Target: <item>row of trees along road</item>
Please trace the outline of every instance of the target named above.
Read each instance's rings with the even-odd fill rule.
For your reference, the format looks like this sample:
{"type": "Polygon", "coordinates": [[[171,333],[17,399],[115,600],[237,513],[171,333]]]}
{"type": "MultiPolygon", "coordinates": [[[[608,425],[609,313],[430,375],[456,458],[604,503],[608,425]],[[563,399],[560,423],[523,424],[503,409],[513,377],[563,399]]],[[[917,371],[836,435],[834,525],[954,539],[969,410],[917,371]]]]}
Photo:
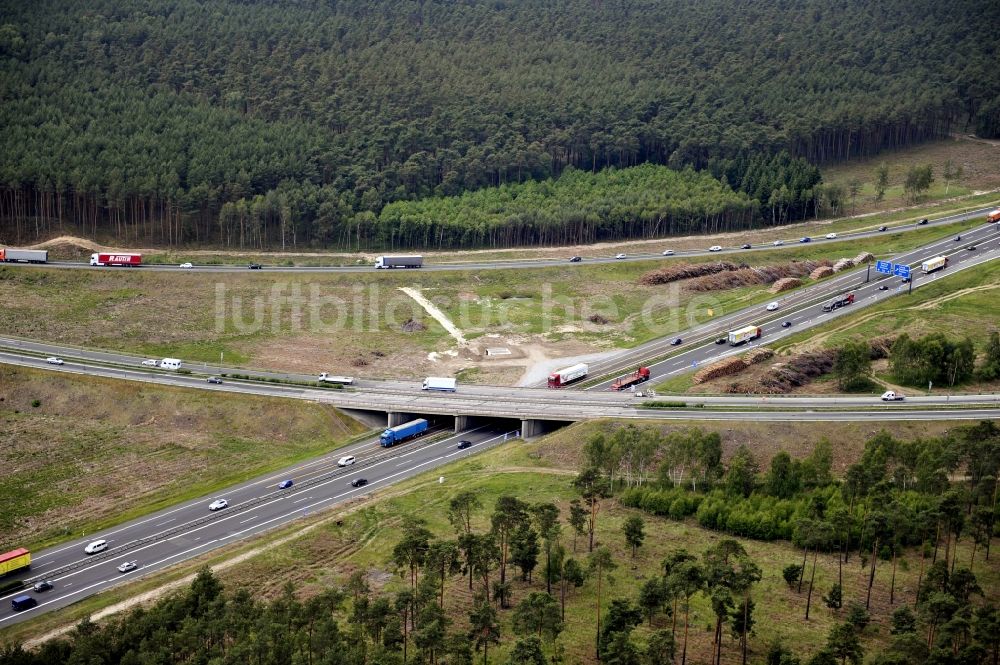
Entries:
{"type": "MultiPolygon", "coordinates": [[[[975,380],[990,382],[1000,378],[1000,333],[992,331],[981,354],[977,353],[971,338],[953,339],[942,333],[934,333],[913,339],[905,332],[893,341],[888,354],[890,375],[897,384],[921,388],[927,386],[951,387],[975,380]]],[[[833,373],[838,381],[838,387],[845,391],[861,391],[882,390],[872,379],[872,360],[881,356],[880,345],[873,345],[863,340],[849,340],[837,348],[833,373]]]]}
{"type": "MultiPolygon", "coordinates": [[[[167,4],[128,0],[67,0],[45,4],[5,2],[0,34],[0,215],[5,241],[20,242],[68,229],[111,240],[116,244],[208,242],[246,248],[326,245],[371,248],[388,239],[368,231],[386,204],[559,176],[568,167],[592,172],[647,163],[709,170],[759,203],[763,220],[799,219],[812,209],[808,168],[781,176],[769,162],[783,151],[814,164],[869,155],[945,135],[953,129],[1000,137],[1000,85],[993,28],[1000,23],[998,4],[979,0],[889,0],[873,3],[862,0],[740,3],[733,0],[618,2],[524,0],[518,3],[360,0],[351,3],[176,0],[167,4]]],[[[448,247],[508,242],[470,226],[468,237],[450,237],[448,247]]],[[[420,234],[399,239],[400,245],[424,241],[420,234]]]]}

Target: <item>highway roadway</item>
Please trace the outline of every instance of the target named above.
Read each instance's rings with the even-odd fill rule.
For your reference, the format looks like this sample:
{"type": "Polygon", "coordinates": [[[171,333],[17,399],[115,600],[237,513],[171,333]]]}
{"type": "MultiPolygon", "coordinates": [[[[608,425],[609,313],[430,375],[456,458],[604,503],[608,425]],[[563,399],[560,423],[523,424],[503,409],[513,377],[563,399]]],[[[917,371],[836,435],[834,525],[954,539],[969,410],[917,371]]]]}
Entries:
{"type": "Polygon", "coordinates": [[[991,409],[1000,405],[1000,394],[970,395],[913,395],[902,404],[887,404],[872,396],[682,396],[685,404],[704,408],[670,409],[650,408],[630,393],[576,391],[477,385],[461,385],[456,393],[423,392],[418,381],[365,381],[343,390],[226,379],[220,385],[207,383],[204,376],[157,372],[138,367],[138,358],[132,358],[133,367],[109,367],[71,358],[60,366],[48,365],[42,357],[11,351],[1,351],[0,362],[62,372],[200,389],[316,401],[347,409],[410,414],[462,415],[494,419],[570,422],[597,418],[695,420],[718,419],[771,421],[876,420],[946,417],[996,417],[1000,412],[991,409]],[[953,411],[956,406],[969,407],[960,412],[953,411]]]}
{"type": "MultiPolygon", "coordinates": [[[[439,431],[389,449],[379,447],[376,440],[369,440],[333,451],[328,455],[243,483],[216,494],[204,496],[33,554],[30,579],[49,579],[55,588],[44,592],[22,591],[0,595],[0,628],[70,604],[85,597],[216,549],[282,526],[315,512],[365,498],[368,494],[442,464],[449,463],[506,441],[505,431],[487,423],[457,435],[443,434],[439,431]],[[9,599],[24,592],[36,598],[38,607],[14,613],[9,599]],[[109,549],[94,556],[85,555],[84,546],[97,539],[107,539],[109,549]],[[218,497],[229,501],[229,507],[212,513],[207,506],[218,497]],[[343,455],[355,455],[356,463],[341,469],[336,462],[343,455]],[[129,573],[119,573],[117,566],[134,560],[138,567],[129,573]],[[278,489],[278,482],[291,478],[295,484],[289,489],[278,489]],[[350,483],[357,478],[367,478],[367,485],[355,488],[350,483]],[[464,438],[473,446],[459,450],[456,443],[464,438]]],[[[449,491],[446,477],[441,491],[449,491]]]]}
{"type": "MultiPolygon", "coordinates": [[[[643,365],[650,366],[652,382],[700,367],[729,355],[745,352],[748,346],[734,347],[714,344],[716,340],[727,335],[727,331],[752,324],[763,328],[763,336],[753,344],[768,344],[812,326],[823,323],[893,297],[905,298],[910,285],[903,285],[899,279],[881,275],[872,268],[869,282],[865,282],[866,268],[851,270],[808,287],[774,297],[780,308],[770,313],[763,302],[707,322],[682,333],[683,344],[675,346],[670,343],[677,337],[672,335],[611,354],[606,358],[590,363],[590,377],[608,377],[595,385],[585,384],[588,391],[608,390],[615,377],[643,365]],[[855,303],[829,312],[822,312],[822,306],[833,297],[848,292],[855,293],[855,303]],[[792,322],[789,328],[781,328],[784,321],[792,322]]],[[[1000,225],[983,224],[962,234],[962,242],[955,242],[953,235],[892,258],[894,262],[912,265],[913,288],[918,289],[943,277],[1000,258],[1000,225]],[[919,265],[922,260],[939,255],[949,256],[949,266],[928,275],[919,274],[919,265]]],[[[18,353],[26,351],[89,361],[122,365],[130,369],[140,364],[142,358],[117,352],[82,349],[12,338],[0,338],[0,346],[18,353]]],[[[193,362],[187,368],[209,374],[252,374],[261,378],[313,382],[316,376],[282,372],[252,370],[193,362]]],[[[357,388],[412,390],[416,384],[407,382],[358,379],[357,388]]],[[[477,394],[489,387],[462,385],[461,392],[477,394]]]]}
{"type": "MultiPolygon", "coordinates": [[[[537,269],[547,267],[559,267],[660,259],[728,255],[775,249],[775,243],[770,242],[753,245],[748,249],[735,247],[723,247],[719,252],[710,252],[708,248],[701,250],[678,250],[668,258],[659,253],[629,253],[621,260],[616,255],[593,257],[582,257],[579,263],[568,263],[569,256],[562,259],[526,259],[491,261],[487,262],[463,261],[432,263],[425,262],[422,271],[537,269]]],[[[835,240],[819,236],[810,238],[813,243],[834,242],[875,237],[889,233],[906,232],[922,228],[945,225],[970,219],[984,218],[992,208],[984,208],[938,218],[922,226],[917,223],[897,224],[890,226],[884,233],[876,230],[840,233],[835,240]]],[[[263,265],[261,270],[248,271],[253,274],[280,272],[305,273],[346,273],[371,272],[375,270],[371,264],[355,265],[338,266],[293,266],[263,265]]],[[[145,264],[138,268],[145,271],[208,272],[247,272],[247,264],[196,264],[191,268],[181,268],[177,265],[145,264]]],[[[129,270],[136,268],[114,267],[92,267],[86,262],[61,262],[57,261],[35,266],[72,269],[129,270]]],[[[786,246],[798,243],[799,237],[780,240],[786,246]]],[[[400,250],[386,253],[405,254],[417,252],[400,250]]],[[[11,263],[6,265],[33,266],[29,264],[11,263]]]]}
{"type": "MultiPolygon", "coordinates": [[[[751,345],[766,345],[808,328],[894,297],[905,297],[911,285],[902,283],[900,278],[878,274],[872,264],[870,272],[865,268],[853,269],[804,289],[774,296],[778,310],[766,311],[767,303],[752,306],[684,331],[680,336],[682,344],[674,346],[675,335],[657,339],[589,364],[590,377],[626,374],[641,365],[649,366],[653,382],[747,350],[747,345],[734,348],[715,344],[716,339],[728,336],[728,331],[751,325],[762,327],[762,337],[751,345]],[[855,303],[826,313],[822,306],[835,297],[847,293],[855,293],[855,303]],[[668,359],[649,362],[674,352],[668,359]],[[781,327],[785,321],[792,323],[788,328],[781,327]]],[[[912,285],[915,290],[943,277],[1000,258],[1000,224],[985,224],[961,234],[961,242],[952,236],[891,258],[892,262],[911,266],[912,285]],[[948,257],[948,266],[925,276],[919,268],[923,260],[943,255],[948,257]]],[[[609,390],[614,377],[587,387],[586,390],[609,390]]]]}

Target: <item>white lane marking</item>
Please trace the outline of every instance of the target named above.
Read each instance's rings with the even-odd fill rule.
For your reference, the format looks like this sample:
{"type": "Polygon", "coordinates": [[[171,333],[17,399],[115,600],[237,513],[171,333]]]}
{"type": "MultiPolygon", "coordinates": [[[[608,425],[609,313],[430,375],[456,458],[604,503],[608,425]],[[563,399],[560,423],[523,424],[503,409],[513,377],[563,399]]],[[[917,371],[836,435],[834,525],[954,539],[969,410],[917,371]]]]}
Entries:
{"type": "Polygon", "coordinates": [[[172,518],[168,520],[167,520],[156,525],[157,526],[161,526],[167,524],[176,520],[176,518],[172,518]]]}
{"type": "MultiPolygon", "coordinates": [[[[48,601],[41,603],[26,611],[28,612],[64,600],[70,596],[74,596],[106,583],[119,579],[124,579],[119,577],[114,577],[102,580],[80,588],[77,590],[68,594],[63,594],[58,597],[48,601]]],[[[213,540],[202,544],[194,548],[189,549],[155,563],[160,563],[166,560],[206,546],[217,541],[213,540]]],[[[0,617],[0,623],[24,614],[24,612],[3,617],[0,617]]],[[[62,585],[65,587],[71,586],[72,582],[62,585]]],[[[143,566],[143,568],[147,568],[154,563],[143,566]]]]}
{"type": "Polygon", "coordinates": [[[291,503],[296,504],[297,504],[307,500],[311,499],[311,496],[306,496],[296,500],[291,503]]]}
{"type": "Polygon", "coordinates": [[[241,524],[258,519],[259,516],[255,515],[245,520],[240,521],[239,524],[241,524]]]}

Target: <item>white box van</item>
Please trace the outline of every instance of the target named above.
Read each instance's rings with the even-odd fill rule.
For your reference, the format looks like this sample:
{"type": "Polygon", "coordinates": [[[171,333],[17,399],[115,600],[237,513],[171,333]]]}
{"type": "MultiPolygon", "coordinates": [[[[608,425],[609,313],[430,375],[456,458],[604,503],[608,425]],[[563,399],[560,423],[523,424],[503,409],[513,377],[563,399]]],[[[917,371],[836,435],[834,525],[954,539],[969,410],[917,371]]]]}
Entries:
{"type": "Polygon", "coordinates": [[[456,381],[454,378],[438,377],[428,377],[423,381],[422,390],[426,390],[446,392],[456,392],[456,381]]]}
{"type": "Polygon", "coordinates": [[[160,363],[160,368],[170,370],[176,370],[180,368],[183,362],[179,359],[171,358],[164,358],[160,363]]]}

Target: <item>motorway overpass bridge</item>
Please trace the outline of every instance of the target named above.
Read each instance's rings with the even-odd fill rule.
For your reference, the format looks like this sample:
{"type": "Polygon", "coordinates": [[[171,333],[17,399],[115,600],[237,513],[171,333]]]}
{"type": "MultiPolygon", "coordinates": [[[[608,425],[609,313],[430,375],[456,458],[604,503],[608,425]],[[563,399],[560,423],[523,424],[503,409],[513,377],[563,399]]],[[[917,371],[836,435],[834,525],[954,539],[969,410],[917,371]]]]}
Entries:
{"type": "Polygon", "coordinates": [[[596,392],[470,385],[462,385],[454,394],[422,391],[419,383],[410,381],[367,381],[356,387],[337,389],[227,379],[220,385],[207,383],[204,376],[176,374],[129,367],[112,366],[73,357],[60,366],[47,365],[44,358],[24,352],[1,351],[0,362],[85,375],[217,391],[309,400],[324,403],[365,418],[371,424],[384,420],[390,427],[413,417],[427,417],[440,425],[451,426],[459,433],[486,421],[500,422],[530,438],[568,423],[601,418],[664,420],[849,421],[994,419],[1000,416],[1000,394],[912,396],[902,403],[883,403],[875,396],[823,397],[795,396],[690,396],[666,398],[659,407],[654,400],[640,398],[631,393],[596,392]]]}

